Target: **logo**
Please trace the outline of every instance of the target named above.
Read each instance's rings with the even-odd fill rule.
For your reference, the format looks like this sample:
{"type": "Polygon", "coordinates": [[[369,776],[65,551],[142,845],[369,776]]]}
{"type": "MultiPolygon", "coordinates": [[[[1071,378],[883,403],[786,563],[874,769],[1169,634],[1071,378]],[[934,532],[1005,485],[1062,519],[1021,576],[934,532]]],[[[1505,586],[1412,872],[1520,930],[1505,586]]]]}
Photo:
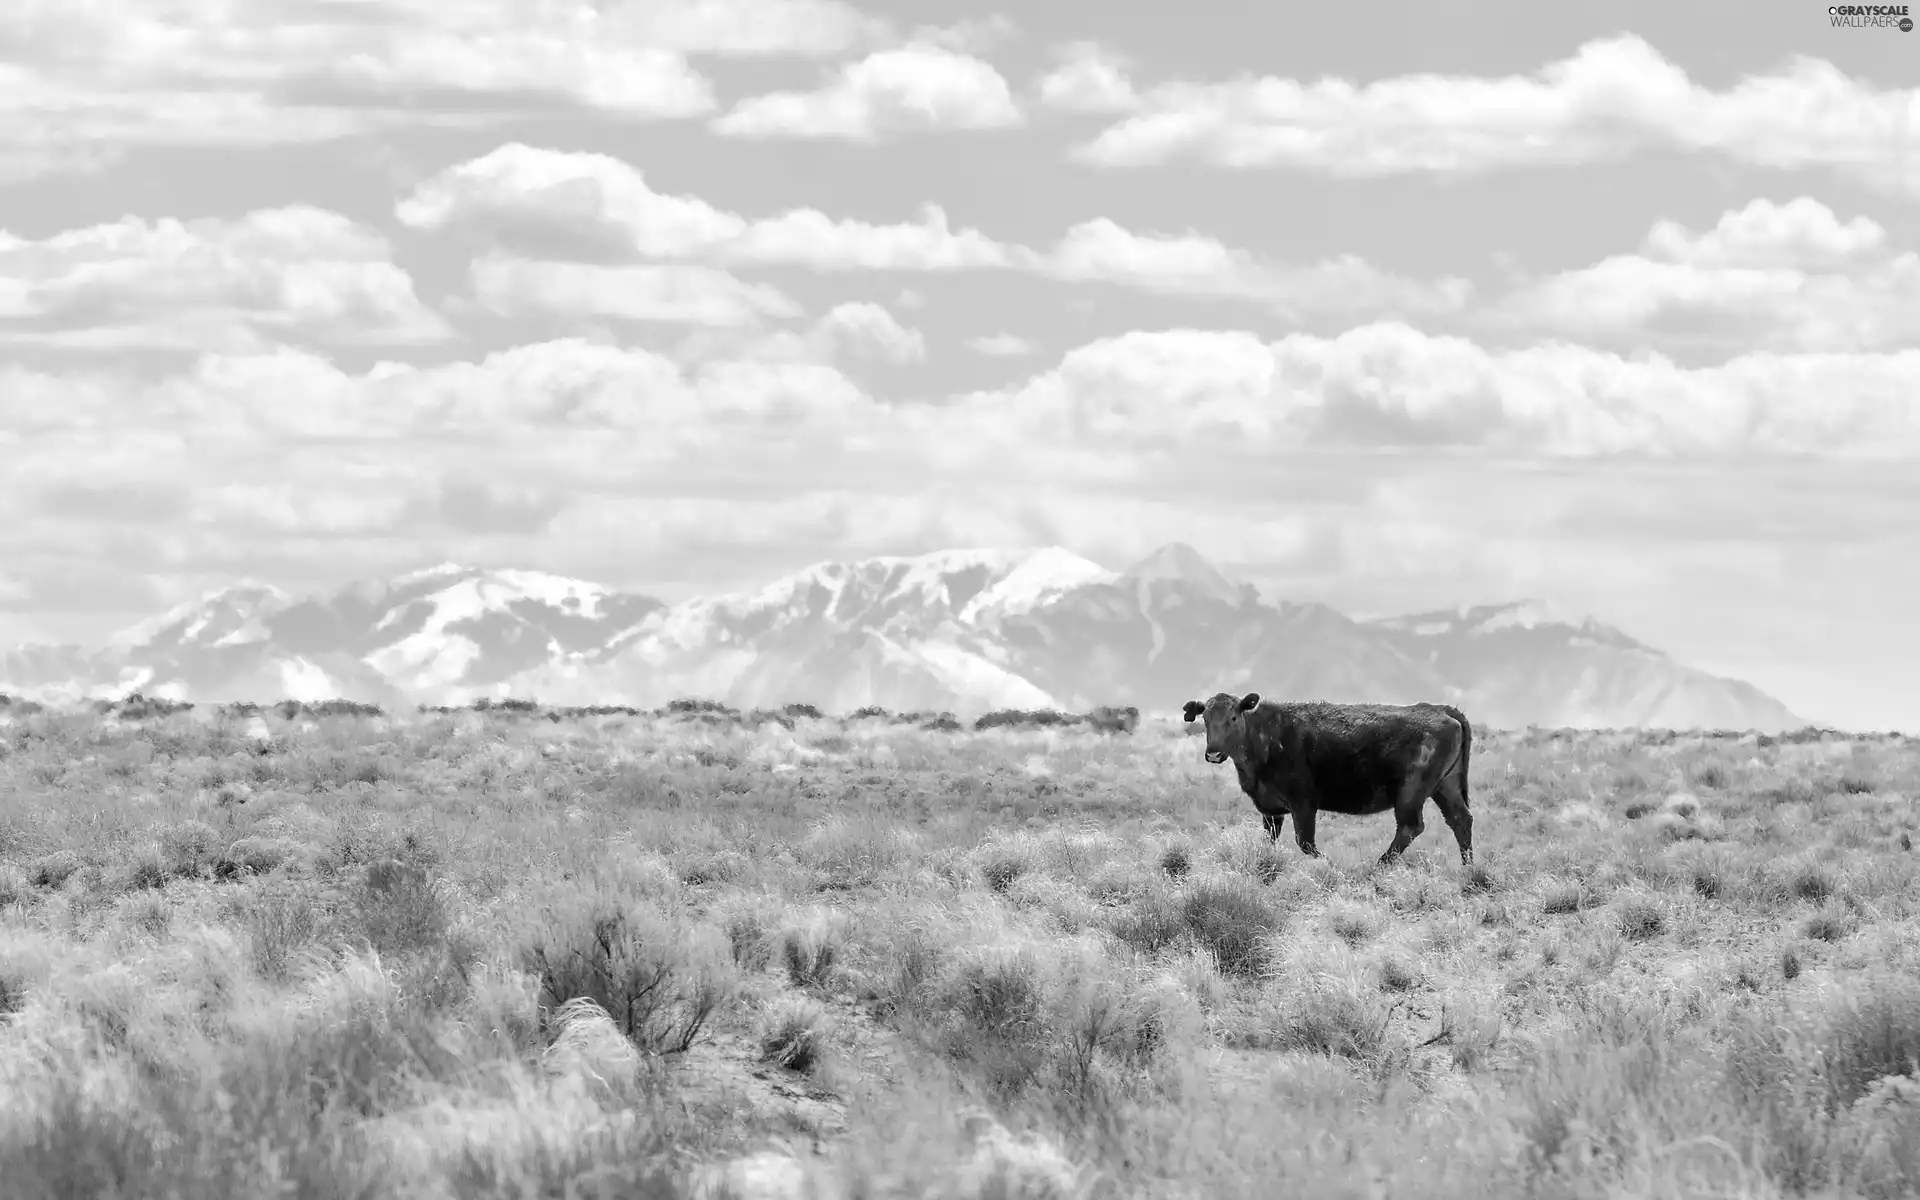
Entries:
{"type": "Polygon", "coordinates": [[[1831,5],[1827,8],[1831,25],[1835,27],[1896,29],[1904,33],[1913,31],[1913,24],[1909,5],[1884,5],[1880,4],[1858,5],[1831,5]]]}

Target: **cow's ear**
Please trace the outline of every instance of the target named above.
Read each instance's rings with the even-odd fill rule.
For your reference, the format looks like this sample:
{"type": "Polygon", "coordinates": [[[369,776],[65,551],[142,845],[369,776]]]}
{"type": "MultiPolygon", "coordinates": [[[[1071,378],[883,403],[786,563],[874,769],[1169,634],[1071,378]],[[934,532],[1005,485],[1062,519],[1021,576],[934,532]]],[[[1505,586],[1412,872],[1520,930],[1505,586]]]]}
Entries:
{"type": "Polygon", "coordinates": [[[1240,699],[1237,706],[1240,712],[1250,711],[1257,707],[1261,701],[1261,695],[1256,692],[1250,692],[1240,699]]]}
{"type": "Polygon", "coordinates": [[[1204,704],[1196,700],[1190,700],[1183,705],[1184,721],[1191,724],[1200,713],[1204,712],[1204,704]]]}

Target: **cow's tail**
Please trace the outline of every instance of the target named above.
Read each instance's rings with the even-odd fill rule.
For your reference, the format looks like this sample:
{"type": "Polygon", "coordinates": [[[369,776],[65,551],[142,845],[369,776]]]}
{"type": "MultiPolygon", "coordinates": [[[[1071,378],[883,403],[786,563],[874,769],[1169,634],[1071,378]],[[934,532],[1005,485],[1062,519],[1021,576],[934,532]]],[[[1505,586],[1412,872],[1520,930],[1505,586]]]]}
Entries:
{"type": "Polygon", "coordinates": [[[1439,705],[1440,708],[1458,722],[1462,732],[1462,742],[1454,770],[1457,775],[1460,794],[1463,803],[1469,803],[1468,787],[1470,756],[1473,737],[1472,726],[1466,715],[1457,708],[1449,705],[1439,705]]]}

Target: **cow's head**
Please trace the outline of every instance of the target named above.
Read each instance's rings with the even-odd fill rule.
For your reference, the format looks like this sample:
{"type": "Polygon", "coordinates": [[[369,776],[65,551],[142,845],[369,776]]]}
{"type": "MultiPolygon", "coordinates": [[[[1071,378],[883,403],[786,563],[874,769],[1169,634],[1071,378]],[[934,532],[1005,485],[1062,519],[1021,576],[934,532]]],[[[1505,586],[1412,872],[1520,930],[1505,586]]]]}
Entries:
{"type": "Polygon", "coordinates": [[[1199,718],[1204,720],[1206,739],[1205,761],[1218,765],[1245,745],[1245,714],[1255,708],[1262,700],[1258,692],[1252,692],[1240,698],[1222,691],[1205,701],[1191,700],[1184,705],[1184,720],[1189,723],[1199,718]]]}

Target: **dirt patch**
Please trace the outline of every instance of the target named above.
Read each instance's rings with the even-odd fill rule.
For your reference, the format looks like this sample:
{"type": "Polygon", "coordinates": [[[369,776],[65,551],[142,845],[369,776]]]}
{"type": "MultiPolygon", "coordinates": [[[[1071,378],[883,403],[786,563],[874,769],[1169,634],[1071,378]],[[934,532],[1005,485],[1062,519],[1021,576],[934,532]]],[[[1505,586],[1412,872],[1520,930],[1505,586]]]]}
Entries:
{"type": "Polygon", "coordinates": [[[804,1075],[759,1061],[758,1048],[742,1034],[722,1033],[674,1057],[669,1068],[684,1104],[702,1114],[724,1115],[728,1122],[784,1144],[790,1149],[823,1150],[827,1142],[846,1133],[846,1104],[840,1096],[804,1075]]]}

